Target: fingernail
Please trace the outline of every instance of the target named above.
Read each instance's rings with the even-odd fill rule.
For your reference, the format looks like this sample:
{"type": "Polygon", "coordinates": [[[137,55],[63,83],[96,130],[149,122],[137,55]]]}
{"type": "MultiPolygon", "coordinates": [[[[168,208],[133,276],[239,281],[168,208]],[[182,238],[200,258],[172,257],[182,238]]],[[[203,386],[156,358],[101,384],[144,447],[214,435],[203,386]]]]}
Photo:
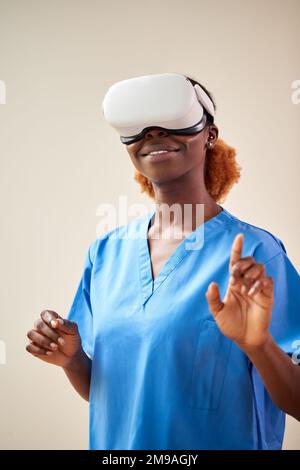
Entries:
{"type": "Polygon", "coordinates": [[[51,355],[54,353],[51,351],[46,351],[46,355],[51,355]]]}
{"type": "Polygon", "coordinates": [[[58,348],[57,344],[54,343],[50,343],[50,347],[55,350],[58,348]]]}
{"type": "Polygon", "coordinates": [[[65,340],[61,337],[59,337],[58,340],[57,340],[60,345],[63,346],[65,345],[65,340]]]}
{"type": "Polygon", "coordinates": [[[57,325],[57,321],[55,320],[51,320],[51,326],[55,328],[57,325]]]}

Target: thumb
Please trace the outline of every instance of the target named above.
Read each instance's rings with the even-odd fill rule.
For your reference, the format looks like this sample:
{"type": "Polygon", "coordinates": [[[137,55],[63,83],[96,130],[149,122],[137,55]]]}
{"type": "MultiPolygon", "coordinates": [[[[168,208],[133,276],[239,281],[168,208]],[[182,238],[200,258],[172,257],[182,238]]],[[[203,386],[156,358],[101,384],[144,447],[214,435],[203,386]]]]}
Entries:
{"type": "Polygon", "coordinates": [[[224,305],[224,304],[221,299],[219,290],[218,285],[214,282],[212,282],[209,286],[206,292],[206,297],[210,310],[214,317],[216,317],[219,312],[223,309],[224,305]]]}
{"type": "Polygon", "coordinates": [[[77,335],[78,333],[78,328],[77,323],[71,321],[66,319],[60,318],[56,318],[55,320],[51,320],[51,325],[52,327],[57,329],[66,334],[73,335],[77,335]]]}

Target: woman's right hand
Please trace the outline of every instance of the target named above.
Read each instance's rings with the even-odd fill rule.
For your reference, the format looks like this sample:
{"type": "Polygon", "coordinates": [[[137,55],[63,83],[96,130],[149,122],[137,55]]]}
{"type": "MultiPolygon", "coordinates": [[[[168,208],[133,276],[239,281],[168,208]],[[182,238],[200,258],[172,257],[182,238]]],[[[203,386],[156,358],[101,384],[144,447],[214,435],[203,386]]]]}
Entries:
{"type": "Polygon", "coordinates": [[[42,360],[49,363],[66,368],[70,366],[74,360],[82,354],[81,340],[76,323],[62,318],[56,312],[49,310],[44,310],[34,324],[34,328],[27,333],[27,337],[32,341],[25,347],[29,353],[42,360]]]}

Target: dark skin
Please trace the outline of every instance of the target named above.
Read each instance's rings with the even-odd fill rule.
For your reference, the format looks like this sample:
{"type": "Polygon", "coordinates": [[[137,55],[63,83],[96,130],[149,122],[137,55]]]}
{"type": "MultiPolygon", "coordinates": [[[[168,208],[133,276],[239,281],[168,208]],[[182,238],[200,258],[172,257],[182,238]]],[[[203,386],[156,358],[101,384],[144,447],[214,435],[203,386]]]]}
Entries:
{"type": "MultiPolygon", "coordinates": [[[[155,201],[158,205],[164,203],[170,206],[175,203],[183,205],[188,203],[193,205],[201,203],[205,205],[205,220],[209,219],[220,212],[220,208],[207,191],[204,182],[204,167],[206,148],[208,141],[212,148],[218,137],[218,129],[216,125],[212,124],[207,126],[200,132],[196,134],[187,136],[179,135],[170,135],[165,131],[158,128],[154,128],[146,133],[143,139],[130,145],[126,145],[126,149],[136,169],[150,180],[153,184],[155,195],[155,201]],[[141,155],[146,144],[152,143],[156,144],[163,143],[168,145],[180,148],[180,152],[176,153],[173,159],[163,162],[156,163],[149,160],[141,155]]],[[[194,213],[194,227],[196,217],[194,213]]]]}
{"type": "MultiPolygon", "coordinates": [[[[274,403],[285,412],[300,420],[300,369],[276,344],[269,331],[274,299],[274,290],[273,279],[266,275],[264,266],[250,256],[242,257],[243,234],[239,233],[235,238],[232,245],[229,264],[229,280],[225,297],[221,299],[218,285],[213,282],[209,285],[206,294],[208,306],[221,332],[237,344],[255,366],[274,403]]],[[[209,124],[198,134],[187,136],[170,135],[162,129],[154,128],[146,133],[143,139],[125,147],[135,168],[152,182],[155,195],[156,210],[153,224],[148,233],[150,253],[154,279],[181,239],[162,239],[156,235],[164,233],[171,227],[164,226],[163,232],[159,213],[163,214],[167,207],[177,204],[190,204],[196,208],[196,204],[204,204],[204,222],[218,214],[222,208],[211,198],[205,187],[204,176],[204,167],[207,145],[213,146],[218,136],[218,128],[213,124],[209,124]],[[163,143],[181,149],[170,159],[160,162],[141,156],[144,146],[151,143],[159,144],[163,143]]],[[[63,367],[72,385],[83,398],[89,400],[89,392],[91,361],[83,351],[76,323],[64,320],[54,311],[43,311],[34,329],[29,331],[27,336],[32,342],[25,348],[32,354],[42,360],[63,367]],[[60,344],[58,337],[64,338],[64,344],[60,344]]],[[[190,220],[184,221],[188,233],[198,227],[194,210],[190,220]]],[[[175,216],[169,220],[172,226],[183,223],[175,216]]]]}

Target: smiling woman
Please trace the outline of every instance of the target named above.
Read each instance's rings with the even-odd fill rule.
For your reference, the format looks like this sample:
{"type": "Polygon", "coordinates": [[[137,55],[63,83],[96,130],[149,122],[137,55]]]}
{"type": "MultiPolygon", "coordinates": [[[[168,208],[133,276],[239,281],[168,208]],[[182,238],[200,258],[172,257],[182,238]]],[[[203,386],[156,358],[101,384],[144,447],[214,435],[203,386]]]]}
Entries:
{"type": "MultiPolygon", "coordinates": [[[[227,144],[219,137],[214,144],[207,146],[204,170],[205,185],[210,196],[217,202],[223,202],[233,185],[239,181],[241,169],[236,160],[236,150],[227,144]]],[[[153,185],[150,180],[142,171],[136,170],[135,172],[134,179],[139,183],[142,193],[146,193],[151,199],[155,199],[153,185]]],[[[215,102],[210,92],[200,83],[187,75],[188,80],[194,85],[198,84],[208,95],[212,100],[215,110],[217,109],[215,102]]],[[[209,115],[209,120],[212,121],[209,115]]]]}

